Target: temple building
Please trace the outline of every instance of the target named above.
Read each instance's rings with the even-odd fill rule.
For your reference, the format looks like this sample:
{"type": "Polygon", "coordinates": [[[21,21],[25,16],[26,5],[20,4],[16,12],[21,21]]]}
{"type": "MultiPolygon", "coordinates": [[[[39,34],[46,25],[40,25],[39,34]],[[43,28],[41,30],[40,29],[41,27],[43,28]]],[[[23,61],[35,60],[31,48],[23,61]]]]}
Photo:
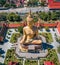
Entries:
{"type": "Polygon", "coordinates": [[[15,7],[19,7],[19,6],[24,4],[24,0],[6,0],[6,3],[14,4],[13,3],[17,6],[15,7]]]}
{"type": "Polygon", "coordinates": [[[5,34],[7,33],[5,33],[7,30],[6,24],[2,23],[0,23],[0,42],[3,42],[5,37],[5,34]]]}
{"type": "Polygon", "coordinates": [[[57,29],[60,35],[60,21],[57,26],[57,29]]]}
{"type": "Polygon", "coordinates": [[[19,63],[17,62],[11,62],[11,61],[7,64],[10,65],[19,65],[19,63]]]}
{"type": "Polygon", "coordinates": [[[39,0],[40,4],[42,2],[48,3],[48,0],[39,0]]]}
{"type": "Polygon", "coordinates": [[[60,8],[60,0],[48,0],[48,5],[49,9],[54,10],[59,10],[60,8]]]}

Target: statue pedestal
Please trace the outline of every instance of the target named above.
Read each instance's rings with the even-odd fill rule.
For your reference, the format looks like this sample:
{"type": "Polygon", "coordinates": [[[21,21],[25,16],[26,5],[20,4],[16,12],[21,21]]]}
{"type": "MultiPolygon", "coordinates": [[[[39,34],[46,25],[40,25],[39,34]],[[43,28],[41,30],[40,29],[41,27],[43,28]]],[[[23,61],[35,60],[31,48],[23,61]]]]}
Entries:
{"type": "MultiPolygon", "coordinates": [[[[38,47],[40,45],[28,45],[28,49],[30,49],[30,51],[26,50],[28,51],[24,50],[24,52],[21,52],[20,47],[20,45],[21,44],[17,43],[18,45],[16,49],[16,54],[18,57],[30,59],[34,59],[43,58],[47,56],[48,54],[48,50],[42,50],[44,49],[40,50],[38,49],[38,53],[36,49],[38,48],[35,49],[34,48],[34,47],[38,47]],[[32,46],[32,50],[31,52],[31,48],[32,46]],[[26,51],[26,52],[25,53],[25,51],[26,51]]],[[[19,42],[21,40],[17,41],[19,42]]]]}

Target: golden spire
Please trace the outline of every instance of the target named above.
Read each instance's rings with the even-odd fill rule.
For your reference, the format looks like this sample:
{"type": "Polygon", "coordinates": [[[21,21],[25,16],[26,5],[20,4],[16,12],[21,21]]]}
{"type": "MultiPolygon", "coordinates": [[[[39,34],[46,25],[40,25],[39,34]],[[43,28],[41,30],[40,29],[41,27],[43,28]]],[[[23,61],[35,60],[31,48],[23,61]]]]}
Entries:
{"type": "Polygon", "coordinates": [[[31,9],[29,12],[29,15],[31,15],[31,9]]]}

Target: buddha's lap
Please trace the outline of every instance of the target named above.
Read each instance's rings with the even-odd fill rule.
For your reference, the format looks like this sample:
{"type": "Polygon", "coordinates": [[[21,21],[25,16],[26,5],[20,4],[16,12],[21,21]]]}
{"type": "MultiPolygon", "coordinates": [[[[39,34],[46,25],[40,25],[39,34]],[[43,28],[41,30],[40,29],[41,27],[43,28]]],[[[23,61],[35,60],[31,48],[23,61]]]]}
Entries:
{"type": "Polygon", "coordinates": [[[23,43],[26,44],[31,44],[29,43],[34,44],[41,44],[43,42],[40,40],[32,40],[34,41],[30,41],[23,43]]]}
{"type": "Polygon", "coordinates": [[[39,40],[33,40],[32,43],[41,43],[43,41],[39,40]]]}

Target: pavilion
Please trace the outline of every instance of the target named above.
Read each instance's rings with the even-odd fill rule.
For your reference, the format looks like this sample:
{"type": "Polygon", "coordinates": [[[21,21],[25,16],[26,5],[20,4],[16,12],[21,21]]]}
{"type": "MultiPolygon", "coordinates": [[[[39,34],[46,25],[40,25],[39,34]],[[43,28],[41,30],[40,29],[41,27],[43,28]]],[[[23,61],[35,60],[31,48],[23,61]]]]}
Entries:
{"type": "Polygon", "coordinates": [[[56,10],[60,9],[60,1],[58,0],[48,0],[48,5],[49,9],[56,10]]]}

